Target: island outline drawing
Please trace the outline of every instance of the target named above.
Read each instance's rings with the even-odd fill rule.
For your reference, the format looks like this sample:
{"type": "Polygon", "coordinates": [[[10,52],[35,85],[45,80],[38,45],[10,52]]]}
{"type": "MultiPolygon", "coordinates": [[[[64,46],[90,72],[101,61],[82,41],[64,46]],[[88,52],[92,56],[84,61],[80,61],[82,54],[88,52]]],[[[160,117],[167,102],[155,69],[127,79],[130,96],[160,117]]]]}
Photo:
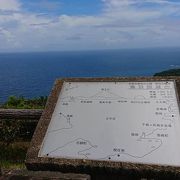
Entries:
{"type": "Polygon", "coordinates": [[[85,159],[103,161],[128,162],[143,163],[180,166],[180,156],[178,152],[180,151],[180,144],[177,137],[180,136],[180,121],[179,108],[176,93],[174,81],[158,81],[156,82],[66,82],[64,83],[59,97],[47,131],[40,149],[38,156],[43,157],[77,159],[85,159]],[[171,154],[171,159],[163,158],[171,154]]]}

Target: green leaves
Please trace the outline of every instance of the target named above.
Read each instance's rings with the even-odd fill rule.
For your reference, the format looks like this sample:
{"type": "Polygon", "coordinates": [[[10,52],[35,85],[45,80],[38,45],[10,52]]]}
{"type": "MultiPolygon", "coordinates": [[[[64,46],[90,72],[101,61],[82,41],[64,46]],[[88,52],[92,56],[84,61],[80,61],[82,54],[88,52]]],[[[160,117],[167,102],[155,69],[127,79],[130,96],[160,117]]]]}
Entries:
{"type": "Polygon", "coordinates": [[[28,99],[21,96],[22,97],[10,96],[7,101],[7,102],[2,105],[2,108],[11,109],[9,108],[14,109],[43,109],[45,106],[47,100],[47,96],[41,96],[36,98],[28,99]]]}

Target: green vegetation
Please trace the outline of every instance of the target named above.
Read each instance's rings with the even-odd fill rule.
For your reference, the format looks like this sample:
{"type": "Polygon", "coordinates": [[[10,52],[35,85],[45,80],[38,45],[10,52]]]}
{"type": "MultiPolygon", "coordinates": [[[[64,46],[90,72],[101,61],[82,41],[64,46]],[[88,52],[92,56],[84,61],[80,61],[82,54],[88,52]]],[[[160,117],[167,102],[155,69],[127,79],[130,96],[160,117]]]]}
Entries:
{"type": "MultiPolygon", "coordinates": [[[[15,120],[12,122],[8,120],[2,120],[3,124],[7,124],[0,129],[0,166],[4,169],[19,168],[23,168],[25,167],[24,162],[27,151],[29,144],[30,140],[29,139],[27,140],[23,138],[17,138],[17,134],[21,133],[20,132],[19,130],[22,124],[20,120],[16,120],[18,121],[15,124],[15,120]]],[[[34,129],[33,127],[32,132],[34,129]]]]}
{"type": "Polygon", "coordinates": [[[0,141],[0,166],[4,169],[19,168],[23,168],[25,167],[24,162],[26,154],[29,144],[29,142],[16,142],[11,144],[7,146],[4,146],[0,141]]]}
{"type": "Polygon", "coordinates": [[[180,69],[171,69],[169,70],[160,72],[155,74],[154,76],[180,76],[180,69]]]}
{"type": "Polygon", "coordinates": [[[0,149],[0,157],[1,161],[18,162],[23,162],[23,161],[25,158],[27,149],[29,145],[29,142],[17,142],[13,143],[8,146],[4,146],[0,143],[1,144],[0,149]]]}
{"type": "MultiPolygon", "coordinates": [[[[3,120],[2,119],[1,124],[3,128],[0,128],[0,138],[1,146],[3,146],[7,147],[15,141],[19,139],[17,139],[17,135],[19,132],[21,127],[21,123],[22,124],[20,120],[3,120]]],[[[0,150],[1,152],[1,148],[0,150]]]]}
{"type": "MultiPolygon", "coordinates": [[[[1,119],[0,122],[0,166],[4,169],[19,168],[23,168],[25,167],[24,162],[30,139],[36,126],[36,122],[33,123],[31,122],[20,120],[11,120],[1,119]],[[22,137],[23,138],[19,138],[17,137],[22,137]]],[[[37,98],[29,99],[22,97],[10,96],[6,102],[0,106],[0,108],[11,109],[44,109],[47,99],[47,97],[42,96],[37,98]]]]}
{"type": "Polygon", "coordinates": [[[37,125],[37,122],[35,121],[22,120],[14,119],[8,120],[10,119],[1,119],[0,122],[0,143],[5,146],[7,146],[15,142],[24,141],[25,141],[29,142],[31,139],[34,133],[34,131],[37,125]]]}
{"type": "Polygon", "coordinates": [[[1,108],[10,109],[10,108],[13,109],[43,109],[45,106],[47,100],[47,96],[41,96],[37,98],[29,99],[22,97],[10,96],[7,101],[8,102],[5,102],[2,106],[1,104],[1,108]]]}

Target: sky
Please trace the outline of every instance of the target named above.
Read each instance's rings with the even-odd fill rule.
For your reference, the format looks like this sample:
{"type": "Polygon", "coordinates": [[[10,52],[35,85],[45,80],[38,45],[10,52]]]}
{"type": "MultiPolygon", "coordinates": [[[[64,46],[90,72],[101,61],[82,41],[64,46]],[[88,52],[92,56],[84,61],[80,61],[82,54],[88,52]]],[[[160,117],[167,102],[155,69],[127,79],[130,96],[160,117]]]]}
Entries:
{"type": "Polygon", "coordinates": [[[112,49],[160,47],[180,47],[180,0],[28,0],[0,0],[0,52],[17,52],[21,51],[25,52],[30,51],[53,51],[76,50],[112,49]]]}

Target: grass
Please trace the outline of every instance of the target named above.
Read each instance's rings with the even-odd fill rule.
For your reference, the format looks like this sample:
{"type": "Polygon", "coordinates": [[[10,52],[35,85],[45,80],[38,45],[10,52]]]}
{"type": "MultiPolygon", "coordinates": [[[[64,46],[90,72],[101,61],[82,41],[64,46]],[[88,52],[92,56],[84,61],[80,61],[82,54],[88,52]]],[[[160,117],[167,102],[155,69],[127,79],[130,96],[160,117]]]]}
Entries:
{"type": "Polygon", "coordinates": [[[0,142],[0,165],[2,169],[21,169],[25,168],[24,160],[25,160],[27,150],[29,146],[29,142],[16,142],[11,144],[7,146],[2,143],[4,142],[0,142]]]}
{"type": "Polygon", "coordinates": [[[20,162],[22,163],[18,162],[20,163],[8,161],[1,161],[0,164],[1,168],[4,169],[8,170],[15,169],[24,169],[25,167],[25,166],[24,162],[20,162]]]}

